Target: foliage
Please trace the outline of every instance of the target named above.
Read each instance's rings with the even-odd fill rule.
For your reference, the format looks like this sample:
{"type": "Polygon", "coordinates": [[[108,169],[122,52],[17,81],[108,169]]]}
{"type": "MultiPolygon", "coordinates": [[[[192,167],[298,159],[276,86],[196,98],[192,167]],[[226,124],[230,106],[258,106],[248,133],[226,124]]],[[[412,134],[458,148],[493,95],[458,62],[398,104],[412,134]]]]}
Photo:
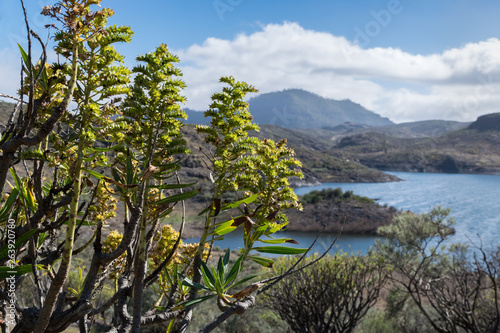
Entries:
{"type": "Polygon", "coordinates": [[[384,257],[393,269],[391,280],[396,283],[389,302],[389,314],[396,317],[403,308],[417,309],[433,330],[440,332],[497,332],[500,324],[498,275],[499,263],[480,246],[472,246],[465,244],[451,244],[445,243],[453,232],[452,228],[454,221],[448,216],[450,211],[437,207],[429,213],[418,215],[408,212],[396,217],[391,225],[379,229],[380,233],[386,237],[386,241],[377,243],[377,252],[384,257]]]}
{"type": "Polygon", "coordinates": [[[339,202],[352,200],[363,203],[374,203],[374,200],[363,196],[354,195],[353,191],[348,191],[344,192],[339,188],[335,189],[323,189],[320,191],[315,190],[308,193],[300,197],[300,202],[305,203],[314,204],[324,200],[329,201],[339,202]]]}
{"type": "MultiPolygon", "coordinates": [[[[334,256],[329,257],[286,278],[267,293],[266,304],[279,314],[290,326],[295,332],[353,332],[358,322],[365,316],[367,312],[376,302],[380,292],[387,279],[383,258],[374,255],[362,256],[350,256],[345,253],[338,253],[334,256]]],[[[283,258],[272,268],[275,273],[285,270],[292,264],[292,258],[283,258]]]]}
{"type": "Polygon", "coordinates": [[[395,329],[392,321],[388,320],[383,312],[378,309],[372,308],[368,312],[364,318],[361,321],[356,328],[356,333],[394,333],[398,332],[401,333],[407,331],[401,331],[395,329]]]}
{"type": "MultiPolygon", "coordinates": [[[[297,197],[289,186],[288,178],[300,176],[300,164],[284,139],[278,142],[249,136],[248,131],[258,129],[243,98],[256,89],[229,76],[220,80],[227,85],[212,97],[213,102],[205,116],[211,119],[210,125],[197,127],[207,144],[203,151],[213,187],[205,195],[212,203],[198,215],[206,217],[199,244],[184,244],[181,240],[184,221],[178,233],[167,223],[173,209],[185,210],[184,202],[200,193],[195,184],[184,184],[178,175],[182,160],[190,152],[180,131],[186,116],[180,105],[184,103],[182,74],[176,65],[180,60],[164,44],[149,53],[137,57],[138,64],[131,70],[123,66],[123,57],[115,49],[116,43],[131,42],[132,32],[129,27],[108,26],[107,21],[114,11],[100,6],[101,0],[62,0],[53,5],[44,7],[41,13],[55,20],[54,49],[59,61],[51,64],[47,63],[46,45],[38,61],[33,61],[31,38],[42,41],[27,25],[29,44],[27,50],[20,46],[23,69],[19,102],[0,136],[0,186],[2,193],[0,204],[0,266],[2,280],[7,272],[15,272],[14,285],[19,288],[24,280],[33,280],[34,288],[32,303],[23,308],[17,303],[16,332],[61,332],[77,321],[81,332],[89,332],[97,320],[102,327],[122,332],[138,332],[148,326],[165,323],[172,330],[185,331],[192,317],[193,305],[211,299],[223,311],[232,310],[209,325],[216,326],[231,316],[238,305],[250,304],[262,283],[255,284],[238,298],[232,289],[250,279],[239,276],[247,260],[271,267],[273,260],[260,257],[250,252],[290,254],[303,253],[307,249],[291,248],[279,244],[296,242],[290,239],[276,239],[271,236],[287,224],[283,209],[300,207],[297,197]],[[211,269],[205,262],[211,245],[238,227],[243,228],[245,245],[236,261],[231,266],[226,255],[211,269]],[[11,229],[15,234],[14,251],[9,252],[8,234],[11,229]],[[256,241],[269,242],[270,246],[254,246],[256,241]],[[111,321],[98,320],[111,314],[111,321]],[[152,303],[144,295],[155,295],[152,303]],[[10,169],[13,182],[7,181],[10,169]],[[70,102],[77,107],[70,112],[70,102]]],[[[0,296],[5,302],[16,302],[3,292],[0,296]]]]}

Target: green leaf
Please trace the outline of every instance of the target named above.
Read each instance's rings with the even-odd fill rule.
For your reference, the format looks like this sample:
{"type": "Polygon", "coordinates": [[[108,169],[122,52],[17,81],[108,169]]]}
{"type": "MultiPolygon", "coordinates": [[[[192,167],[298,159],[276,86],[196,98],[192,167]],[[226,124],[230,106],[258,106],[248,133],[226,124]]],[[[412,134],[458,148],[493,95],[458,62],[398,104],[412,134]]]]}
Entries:
{"type": "Polygon", "coordinates": [[[235,280],[242,268],[242,266],[241,264],[244,258],[244,256],[240,256],[234,264],[226,277],[225,283],[224,286],[225,287],[229,285],[235,280]]]}
{"type": "Polygon", "coordinates": [[[232,225],[234,221],[233,219],[230,220],[223,223],[217,228],[211,232],[210,233],[209,235],[224,235],[236,229],[238,227],[232,226],[232,225]]]}
{"type": "Polygon", "coordinates": [[[209,205],[198,214],[198,216],[200,216],[204,214],[209,211],[212,207],[212,204],[209,205]]]}
{"type": "Polygon", "coordinates": [[[257,228],[254,232],[251,237],[251,239],[254,243],[257,240],[264,234],[268,227],[269,226],[265,224],[257,228]]]}
{"type": "MultiPolygon", "coordinates": [[[[225,257],[219,257],[217,270],[218,270],[219,277],[219,281],[221,282],[224,282],[226,274],[230,251],[229,253],[229,248],[228,247],[224,256],[225,257]]],[[[221,284],[222,285],[224,283],[221,283],[221,284]]]]}
{"type": "Polygon", "coordinates": [[[261,274],[255,274],[248,276],[240,280],[230,287],[236,287],[250,280],[251,280],[260,275],[261,274]]]}
{"type": "Polygon", "coordinates": [[[83,170],[86,171],[86,172],[100,180],[101,180],[107,177],[102,174],[92,170],[86,169],[83,170]]]}
{"type": "Polygon", "coordinates": [[[38,249],[49,236],[48,232],[42,232],[41,234],[40,232],[37,242],[37,247],[38,249]]]}
{"type": "Polygon", "coordinates": [[[216,289],[215,284],[216,286],[216,282],[214,277],[207,266],[206,265],[202,260],[201,263],[201,267],[200,271],[202,274],[204,280],[208,287],[214,290],[216,289]]]}
{"type": "Polygon", "coordinates": [[[174,324],[176,320],[174,319],[172,319],[169,323],[168,327],[167,328],[166,333],[172,333],[172,331],[174,324]]]}
{"type": "Polygon", "coordinates": [[[265,247],[255,247],[252,249],[262,253],[289,255],[305,253],[309,249],[305,248],[293,248],[289,247],[273,246],[269,246],[265,247]]]}
{"type": "Polygon", "coordinates": [[[226,267],[228,265],[230,258],[230,250],[229,247],[226,251],[226,252],[223,259],[223,263],[226,267]]]}
{"type": "Polygon", "coordinates": [[[213,295],[203,296],[203,297],[188,301],[182,303],[177,307],[173,309],[184,308],[185,308],[198,304],[207,300],[211,298],[216,296],[216,294],[211,294],[213,295]]]}
{"type": "Polygon", "coordinates": [[[78,293],[74,288],[68,287],[68,290],[72,292],[73,294],[78,295],[78,293]]]}
{"type": "Polygon", "coordinates": [[[213,266],[211,267],[212,273],[213,278],[214,276],[215,282],[214,284],[216,293],[219,295],[223,294],[224,290],[223,292],[222,285],[223,283],[220,277],[221,274],[218,274],[218,273],[214,267],[213,266]]]}
{"type": "MultiPolygon", "coordinates": [[[[19,248],[32,237],[32,235],[38,231],[38,228],[36,228],[28,231],[16,239],[14,246],[15,250],[19,248]]],[[[5,259],[8,255],[9,245],[9,243],[6,244],[0,248],[0,260],[1,260],[5,259]]]]}
{"type": "Polygon", "coordinates": [[[273,264],[274,264],[274,260],[257,256],[249,256],[248,258],[252,260],[256,263],[263,266],[268,268],[272,268],[273,264]]]}
{"type": "Polygon", "coordinates": [[[204,290],[208,291],[212,291],[212,290],[198,283],[194,282],[181,274],[179,274],[182,280],[182,285],[184,285],[188,286],[192,288],[204,290]]]}
{"type": "Polygon", "coordinates": [[[29,62],[29,57],[28,55],[19,43],[17,44],[20,50],[25,66],[29,72],[29,68],[33,65],[29,62]]]}
{"type": "Polygon", "coordinates": [[[104,181],[110,183],[114,184],[122,188],[131,188],[139,186],[136,184],[123,184],[102,174],[92,170],[86,169],[82,169],[85,171],[96,178],[104,181]]]}
{"type": "Polygon", "coordinates": [[[0,223],[7,222],[9,216],[13,206],[15,203],[19,193],[19,191],[17,188],[13,188],[9,196],[0,210],[0,223]]]}
{"type": "Polygon", "coordinates": [[[167,309],[167,307],[161,306],[153,306],[153,308],[154,308],[161,311],[166,311],[167,309]]]}
{"type": "Polygon", "coordinates": [[[198,183],[196,182],[192,182],[194,183],[182,184],[169,184],[157,185],[151,186],[151,188],[162,189],[177,189],[189,187],[194,185],[198,183]]]}
{"type": "Polygon", "coordinates": [[[112,168],[111,171],[113,176],[115,180],[116,181],[122,183],[123,181],[122,177],[120,175],[116,169],[114,168],[112,168]]]}
{"type": "Polygon", "coordinates": [[[153,203],[155,205],[161,205],[167,203],[171,203],[178,202],[184,200],[186,200],[200,193],[198,189],[195,190],[183,193],[181,193],[167,197],[168,198],[161,199],[153,203]]]}
{"type": "Polygon", "coordinates": [[[30,210],[35,211],[35,199],[31,189],[25,187],[13,168],[8,169],[10,170],[11,174],[15,181],[17,189],[18,189],[22,197],[25,204],[26,205],[27,205],[30,210]]]}
{"type": "Polygon", "coordinates": [[[298,242],[293,239],[289,238],[280,238],[278,239],[273,239],[265,240],[259,239],[258,241],[265,243],[272,244],[276,244],[289,243],[298,244],[298,242]]]}
{"type": "Polygon", "coordinates": [[[28,273],[32,271],[32,267],[31,263],[26,265],[16,266],[12,268],[8,266],[4,266],[0,267],[0,279],[4,279],[9,278],[12,276],[20,276],[28,273]]]}
{"type": "Polygon", "coordinates": [[[48,77],[44,61],[42,61],[42,67],[41,65],[42,70],[41,75],[41,86],[42,86],[44,90],[48,90],[48,77]]]}
{"type": "Polygon", "coordinates": [[[258,193],[251,196],[241,200],[231,203],[225,205],[220,209],[222,210],[226,210],[231,209],[237,207],[241,204],[248,204],[254,201],[258,198],[259,194],[260,193],[258,193]]]}

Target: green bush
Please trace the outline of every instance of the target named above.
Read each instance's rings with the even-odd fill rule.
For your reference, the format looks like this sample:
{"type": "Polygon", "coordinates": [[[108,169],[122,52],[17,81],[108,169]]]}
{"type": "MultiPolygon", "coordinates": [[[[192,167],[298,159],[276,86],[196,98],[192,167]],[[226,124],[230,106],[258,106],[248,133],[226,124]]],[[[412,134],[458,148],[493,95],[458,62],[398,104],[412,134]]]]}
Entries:
{"type": "MultiPolygon", "coordinates": [[[[333,256],[328,256],[313,265],[309,266],[285,278],[266,293],[265,304],[280,315],[295,332],[353,332],[356,325],[376,302],[380,292],[387,279],[383,259],[372,255],[366,256],[347,255],[346,253],[338,253],[333,256]]],[[[275,263],[273,269],[274,273],[286,271],[296,260],[292,258],[282,258],[275,263]]],[[[306,263],[312,261],[316,257],[312,256],[306,259],[306,263]]]]}
{"type": "Polygon", "coordinates": [[[308,193],[300,197],[300,202],[304,204],[314,204],[318,203],[323,200],[338,202],[348,201],[352,200],[363,203],[374,203],[374,200],[367,197],[357,195],[350,191],[343,192],[339,187],[335,189],[323,189],[320,191],[315,190],[308,193]]]}

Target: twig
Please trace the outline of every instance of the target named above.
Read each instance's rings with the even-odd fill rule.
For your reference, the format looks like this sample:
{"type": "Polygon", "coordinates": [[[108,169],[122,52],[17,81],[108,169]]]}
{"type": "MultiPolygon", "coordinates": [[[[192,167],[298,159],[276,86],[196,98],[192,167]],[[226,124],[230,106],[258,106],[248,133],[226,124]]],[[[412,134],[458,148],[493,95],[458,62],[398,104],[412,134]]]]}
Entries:
{"type": "Polygon", "coordinates": [[[278,276],[267,279],[259,282],[262,283],[267,283],[273,281],[272,283],[256,291],[256,296],[266,291],[271,288],[285,277],[299,271],[304,269],[312,265],[320,260],[327,255],[329,251],[333,248],[334,244],[336,243],[341,232],[339,233],[328,248],[324,251],[322,255],[317,258],[309,263],[297,269],[294,268],[304,259],[306,255],[312,248],[317,241],[324,230],[325,226],[324,225],[322,231],[318,234],[316,238],[305,253],[301,256],[297,262],[293,265],[284,273],[278,276]]]}
{"type": "Polygon", "coordinates": [[[28,104],[25,102],[24,102],[19,98],[9,95],[1,93],[0,92],[0,97],[12,99],[20,103],[23,102],[24,104],[28,104]]]}

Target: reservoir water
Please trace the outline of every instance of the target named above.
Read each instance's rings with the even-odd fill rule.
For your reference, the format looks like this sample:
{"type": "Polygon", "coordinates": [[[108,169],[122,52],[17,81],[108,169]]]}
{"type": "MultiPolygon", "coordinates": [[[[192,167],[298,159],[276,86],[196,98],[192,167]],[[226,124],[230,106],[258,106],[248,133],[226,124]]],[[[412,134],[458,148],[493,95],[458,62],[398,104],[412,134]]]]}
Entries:
{"type": "MultiPolygon", "coordinates": [[[[356,194],[376,199],[378,203],[394,207],[400,210],[408,210],[418,213],[426,212],[439,205],[451,209],[451,214],[456,220],[456,232],[453,241],[467,242],[469,238],[475,241],[482,240],[483,244],[487,247],[500,245],[500,176],[488,175],[443,174],[388,172],[404,180],[400,182],[384,183],[325,183],[319,186],[298,188],[295,192],[300,195],[316,190],[327,188],[340,188],[344,191],[351,190],[356,194]]],[[[365,253],[373,243],[376,237],[368,236],[340,235],[336,244],[337,248],[348,252],[355,251],[365,253]]],[[[278,237],[291,237],[300,242],[300,247],[309,247],[316,235],[307,233],[287,232],[281,232],[278,237]]],[[[234,249],[242,246],[241,234],[234,233],[226,236],[224,240],[217,242],[217,246],[234,249]]],[[[320,252],[337,236],[332,234],[322,235],[312,251],[320,252]]]]}

